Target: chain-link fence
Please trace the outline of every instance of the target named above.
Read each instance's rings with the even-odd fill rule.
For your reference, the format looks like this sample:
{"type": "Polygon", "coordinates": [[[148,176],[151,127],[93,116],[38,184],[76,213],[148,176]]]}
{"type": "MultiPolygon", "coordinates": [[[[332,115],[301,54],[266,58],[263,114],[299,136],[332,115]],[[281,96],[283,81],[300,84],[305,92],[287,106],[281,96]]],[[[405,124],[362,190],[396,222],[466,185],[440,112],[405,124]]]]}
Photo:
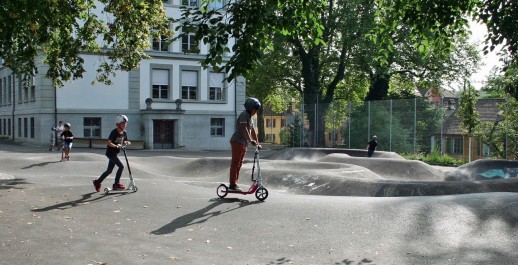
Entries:
{"type": "Polygon", "coordinates": [[[345,101],[337,101],[329,105],[321,104],[307,104],[287,118],[287,126],[282,135],[283,143],[290,146],[329,147],[340,147],[354,149],[365,149],[372,136],[376,134],[378,143],[378,150],[389,151],[400,153],[430,152],[434,147],[433,145],[441,146],[444,118],[453,111],[443,104],[435,105],[425,99],[415,98],[417,99],[399,100],[367,101],[358,103],[345,101]]]}

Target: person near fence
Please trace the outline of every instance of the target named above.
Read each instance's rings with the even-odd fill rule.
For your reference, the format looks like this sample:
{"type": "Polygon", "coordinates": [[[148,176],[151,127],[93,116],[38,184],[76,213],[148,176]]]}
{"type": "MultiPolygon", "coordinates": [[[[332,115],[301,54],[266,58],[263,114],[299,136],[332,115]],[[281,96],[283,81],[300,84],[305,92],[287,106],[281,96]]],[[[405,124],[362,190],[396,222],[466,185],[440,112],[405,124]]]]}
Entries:
{"type": "Polygon", "coordinates": [[[119,152],[123,145],[127,145],[131,143],[128,139],[126,131],[126,127],[128,120],[127,116],[121,114],[116,116],[115,120],[116,128],[112,130],[110,134],[106,143],[107,145],[106,153],[105,154],[109,161],[108,166],[105,172],[97,179],[93,180],[93,184],[96,191],[99,192],[101,188],[101,184],[106,177],[111,174],[116,164],[118,168],[115,178],[113,186],[112,185],[113,190],[123,190],[127,188],[119,182],[124,168],[123,164],[118,157],[119,152]]]}
{"type": "Polygon", "coordinates": [[[242,166],[247,149],[247,145],[248,141],[259,149],[261,148],[254,126],[252,118],[257,112],[261,106],[261,104],[257,98],[247,98],[244,104],[245,110],[240,113],[236,122],[235,130],[230,140],[232,153],[229,182],[230,182],[229,189],[234,190],[240,190],[237,184],[241,167],[242,166]]]}
{"type": "Polygon", "coordinates": [[[373,154],[376,149],[377,145],[378,145],[377,140],[377,136],[375,135],[373,135],[370,142],[368,142],[367,148],[368,154],[367,152],[368,157],[372,157],[373,154]]]}

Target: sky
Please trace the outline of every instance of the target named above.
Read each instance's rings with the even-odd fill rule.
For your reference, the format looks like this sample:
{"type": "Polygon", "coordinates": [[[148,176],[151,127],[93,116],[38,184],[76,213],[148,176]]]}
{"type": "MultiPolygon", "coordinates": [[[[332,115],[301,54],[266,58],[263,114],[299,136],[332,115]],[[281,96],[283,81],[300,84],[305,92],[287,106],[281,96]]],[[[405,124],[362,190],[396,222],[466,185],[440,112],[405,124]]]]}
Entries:
{"type": "Polygon", "coordinates": [[[483,54],[482,50],[484,46],[484,40],[487,35],[487,30],[485,25],[474,22],[470,22],[470,26],[472,33],[470,40],[473,44],[478,44],[478,48],[484,65],[481,67],[479,71],[472,75],[470,79],[471,83],[476,89],[480,89],[484,84],[493,67],[502,65],[499,61],[499,56],[496,54],[500,51],[500,47],[491,52],[486,55],[483,54]]]}

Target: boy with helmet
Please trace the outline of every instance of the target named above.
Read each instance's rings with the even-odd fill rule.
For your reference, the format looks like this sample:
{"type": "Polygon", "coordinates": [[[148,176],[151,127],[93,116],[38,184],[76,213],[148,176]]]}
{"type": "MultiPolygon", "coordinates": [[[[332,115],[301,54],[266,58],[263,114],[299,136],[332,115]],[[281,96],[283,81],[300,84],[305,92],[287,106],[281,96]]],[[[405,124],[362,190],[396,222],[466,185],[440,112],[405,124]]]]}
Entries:
{"type": "Polygon", "coordinates": [[[106,156],[109,160],[108,166],[105,172],[97,179],[93,180],[93,184],[97,192],[99,192],[101,188],[101,183],[107,176],[111,174],[116,164],[118,168],[115,178],[113,186],[112,185],[113,190],[122,190],[126,189],[124,185],[120,183],[120,179],[124,168],[123,164],[118,157],[121,146],[130,144],[130,140],[129,142],[127,136],[125,129],[126,129],[128,119],[127,116],[121,114],[116,116],[115,120],[116,128],[112,130],[108,138],[107,143],[106,156]]]}
{"type": "Polygon", "coordinates": [[[247,148],[247,141],[261,149],[256,132],[255,131],[252,118],[261,106],[261,103],[255,98],[247,98],[244,104],[245,109],[237,118],[235,130],[230,140],[232,154],[229,183],[230,181],[229,189],[233,190],[237,190],[241,189],[237,185],[240,169],[243,163],[247,148]]]}
{"type": "Polygon", "coordinates": [[[376,149],[376,148],[378,144],[376,140],[377,140],[377,136],[375,135],[373,135],[370,142],[368,143],[367,147],[368,153],[368,157],[372,157],[373,154],[376,149]]]}
{"type": "Polygon", "coordinates": [[[68,162],[70,159],[69,155],[73,144],[73,134],[70,129],[71,129],[71,127],[70,123],[65,123],[64,126],[64,130],[59,137],[60,138],[64,140],[63,148],[64,158],[62,153],[62,161],[64,161],[66,159],[68,162]]]}

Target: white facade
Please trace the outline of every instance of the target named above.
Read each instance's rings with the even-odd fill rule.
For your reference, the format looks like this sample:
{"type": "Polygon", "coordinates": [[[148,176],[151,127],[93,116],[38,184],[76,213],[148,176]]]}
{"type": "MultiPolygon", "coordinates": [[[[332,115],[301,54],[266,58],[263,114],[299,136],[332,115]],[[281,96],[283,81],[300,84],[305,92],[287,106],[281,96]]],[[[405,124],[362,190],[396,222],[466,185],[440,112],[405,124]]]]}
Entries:
{"type": "MultiPolygon", "coordinates": [[[[229,149],[229,140],[233,132],[236,118],[241,111],[245,96],[245,81],[241,77],[230,83],[221,82],[225,74],[212,72],[211,69],[203,69],[199,63],[207,49],[204,45],[199,46],[200,53],[186,53],[182,51],[182,40],[173,43],[165,50],[158,51],[152,49],[147,52],[153,58],[142,61],[139,68],[129,72],[117,72],[115,77],[111,77],[113,84],[109,86],[94,82],[98,65],[103,59],[98,55],[83,54],[84,66],[87,71],[81,79],[67,83],[62,87],[56,88],[52,86],[51,80],[45,77],[46,65],[38,65],[38,74],[33,78],[33,87],[27,87],[22,84],[19,77],[13,75],[10,69],[0,66],[0,137],[12,138],[17,142],[23,142],[48,146],[50,139],[51,128],[59,121],[70,122],[75,138],[106,139],[114,126],[114,117],[118,114],[126,114],[129,119],[127,130],[130,140],[143,142],[145,149],[160,149],[181,148],[218,150],[229,149]]],[[[180,16],[179,6],[182,0],[163,1],[167,16],[176,18],[180,16]]]]}

